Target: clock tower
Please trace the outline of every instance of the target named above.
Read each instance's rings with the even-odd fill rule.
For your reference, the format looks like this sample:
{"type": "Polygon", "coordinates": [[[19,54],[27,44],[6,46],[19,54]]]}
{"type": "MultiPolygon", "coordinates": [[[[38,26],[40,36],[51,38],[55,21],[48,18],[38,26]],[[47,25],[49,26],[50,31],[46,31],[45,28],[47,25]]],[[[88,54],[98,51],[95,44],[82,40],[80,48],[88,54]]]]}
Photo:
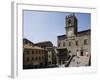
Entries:
{"type": "Polygon", "coordinates": [[[74,13],[68,16],[66,16],[66,25],[65,30],[66,28],[66,33],[67,37],[72,37],[76,35],[77,33],[77,19],[74,13]]]}

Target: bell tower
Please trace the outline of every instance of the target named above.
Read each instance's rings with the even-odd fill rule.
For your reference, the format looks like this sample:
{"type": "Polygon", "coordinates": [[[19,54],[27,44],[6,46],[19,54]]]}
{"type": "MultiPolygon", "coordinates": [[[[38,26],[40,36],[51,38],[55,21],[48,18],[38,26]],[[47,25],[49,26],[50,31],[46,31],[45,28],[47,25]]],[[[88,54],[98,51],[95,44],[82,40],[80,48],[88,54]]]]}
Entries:
{"type": "Polygon", "coordinates": [[[74,13],[68,16],[66,16],[66,22],[65,22],[66,24],[65,28],[67,37],[72,37],[76,35],[77,33],[77,26],[78,28],[77,23],[77,19],[74,13]]]}

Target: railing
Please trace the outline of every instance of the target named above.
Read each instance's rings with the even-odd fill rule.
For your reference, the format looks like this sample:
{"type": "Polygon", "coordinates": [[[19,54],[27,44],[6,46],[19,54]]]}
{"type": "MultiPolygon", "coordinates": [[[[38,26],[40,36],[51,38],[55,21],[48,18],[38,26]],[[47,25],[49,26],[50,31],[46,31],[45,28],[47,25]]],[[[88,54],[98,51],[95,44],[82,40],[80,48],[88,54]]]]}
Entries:
{"type": "Polygon", "coordinates": [[[75,55],[74,55],[73,54],[65,66],[66,67],[68,67],[70,63],[74,56],[75,58],[75,55]]]}

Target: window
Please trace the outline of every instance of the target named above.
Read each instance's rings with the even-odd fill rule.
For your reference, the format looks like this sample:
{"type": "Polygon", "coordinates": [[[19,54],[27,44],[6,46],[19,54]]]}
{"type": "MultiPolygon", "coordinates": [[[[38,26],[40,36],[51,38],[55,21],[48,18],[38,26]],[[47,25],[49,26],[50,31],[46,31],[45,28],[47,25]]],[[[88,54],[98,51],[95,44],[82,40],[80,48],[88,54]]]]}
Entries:
{"type": "Polygon", "coordinates": [[[26,53],[29,54],[29,51],[27,49],[26,53]]]}
{"type": "Polygon", "coordinates": [[[39,51],[39,55],[41,53],[40,49],[39,51]]]}
{"type": "Polygon", "coordinates": [[[88,39],[85,39],[84,41],[84,45],[87,45],[88,43],[88,39]]]}
{"type": "Polygon", "coordinates": [[[78,46],[78,41],[76,41],[76,46],[78,46]]]}
{"type": "Polygon", "coordinates": [[[65,41],[63,44],[63,47],[65,47],[65,41]]]}
{"type": "Polygon", "coordinates": [[[34,57],[32,57],[32,60],[34,60],[34,57]]]}
{"type": "Polygon", "coordinates": [[[42,60],[44,57],[45,56],[42,56],[42,60]]]}
{"type": "Polygon", "coordinates": [[[83,53],[83,48],[81,48],[80,53],[81,56],[85,55],[83,53]]]}
{"type": "Polygon", "coordinates": [[[71,42],[69,42],[69,46],[71,46],[71,42]]]}
{"type": "Polygon", "coordinates": [[[32,54],[34,54],[34,51],[32,51],[32,54]]]}
{"type": "Polygon", "coordinates": [[[60,43],[58,43],[58,47],[60,47],[60,43]]]}
{"type": "Polygon", "coordinates": [[[35,50],[35,54],[37,54],[37,50],[35,50]]]}
{"type": "Polygon", "coordinates": [[[43,54],[44,53],[43,50],[39,53],[43,54]]]}
{"type": "Polygon", "coordinates": [[[33,50],[34,52],[35,55],[35,49],[33,50]]]}
{"type": "Polygon", "coordinates": [[[43,54],[43,51],[41,50],[40,49],[39,54],[43,54]]]}
{"type": "Polygon", "coordinates": [[[71,53],[71,51],[68,51],[68,53],[71,53]]]}
{"type": "Polygon", "coordinates": [[[27,57],[27,63],[29,61],[29,57],[27,57]]]}
{"type": "Polygon", "coordinates": [[[72,23],[71,22],[70,18],[68,21],[68,24],[72,23]]]}
{"type": "Polygon", "coordinates": [[[81,56],[83,56],[83,51],[81,51],[81,56]]]}
{"type": "Polygon", "coordinates": [[[36,51],[38,55],[39,51],[39,50],[36,51]]]}
{"type": "Polygon", "coordinates": [[[37,62],[37,57],[35,59],[37,62]]]}
{"type": "Polygon", "coordinates": [[[39,61],[41,59],[40,55],[39,57],[39,61]]]}

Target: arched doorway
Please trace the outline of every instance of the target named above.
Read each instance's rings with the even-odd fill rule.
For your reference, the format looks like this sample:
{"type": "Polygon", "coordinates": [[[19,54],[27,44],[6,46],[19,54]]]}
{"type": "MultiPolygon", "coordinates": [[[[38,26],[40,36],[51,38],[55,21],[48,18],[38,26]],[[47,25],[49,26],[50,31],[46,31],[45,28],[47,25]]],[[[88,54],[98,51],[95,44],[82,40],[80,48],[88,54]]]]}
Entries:
{"type": "Polygon", "coordinates": [[[83,56],[83,50],[81,50],[80,53],[81,56],[83,56]]]}

